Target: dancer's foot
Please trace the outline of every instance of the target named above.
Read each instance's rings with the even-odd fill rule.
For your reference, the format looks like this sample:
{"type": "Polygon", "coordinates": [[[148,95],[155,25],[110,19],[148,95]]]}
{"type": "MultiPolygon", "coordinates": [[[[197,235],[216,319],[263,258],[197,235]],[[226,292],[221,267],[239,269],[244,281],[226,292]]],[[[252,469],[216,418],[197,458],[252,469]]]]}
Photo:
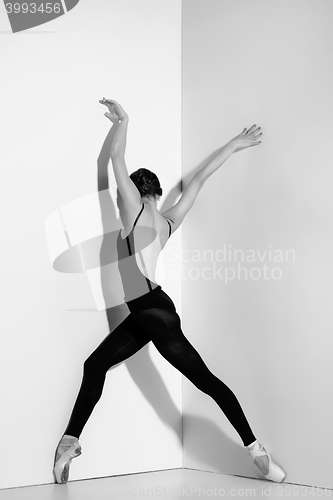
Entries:
{"type": "Polygon", "coordinates": [[[56,483],[63,484],[67,483],[69,474],[69,467],[72,459],[80,455],[81,453],[81,447],[77,438],[73,436],[67,435],[65,434],[60,441],[57,448],[55,455],[53,471],[54,478],[56,483]]]}
{"type": "Polygon", "coordinates": [[[276,464],[272,460],[269,450],[264,446],[258,443],[257,439],[255,442],[250,445],[246,446],[249,453],[255,464],[263,474],[266,479],[276,482],[281,482],[286,478],[286,473],[276,464]]]}

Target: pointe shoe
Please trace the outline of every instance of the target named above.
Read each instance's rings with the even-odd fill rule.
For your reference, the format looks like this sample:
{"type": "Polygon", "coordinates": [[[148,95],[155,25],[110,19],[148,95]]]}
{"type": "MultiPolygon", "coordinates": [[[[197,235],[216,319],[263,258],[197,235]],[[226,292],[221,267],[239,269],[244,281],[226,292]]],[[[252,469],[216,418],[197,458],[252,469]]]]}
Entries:
{"type": "Polygon", "coordinates": [[[263,474],[267,480],[269,480],[280,483],[286,478],[286,474],[278,465],[274,463],[271,457],[269,450],[264,446],[255,441],[255,445],[251,448],[247,448],[248,451],[255,464],[263,474]]]}
{"type": "Polygon", "coordinates": [[[69,475],[69,467],[72,459],[78,456],[82,453],[81,451],[81,447],[77,438],[73,436],[64,435],[60,441],[56,450],[53,469],[53,474],[55,482],[59,484],[63,484],[67,483],[69,475]]]}

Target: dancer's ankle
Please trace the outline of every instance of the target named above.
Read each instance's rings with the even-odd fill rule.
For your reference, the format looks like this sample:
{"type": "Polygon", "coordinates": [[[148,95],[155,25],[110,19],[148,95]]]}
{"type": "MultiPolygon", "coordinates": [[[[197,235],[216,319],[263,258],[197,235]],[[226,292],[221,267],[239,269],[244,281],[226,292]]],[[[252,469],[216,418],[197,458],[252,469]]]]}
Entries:
{"type": "Polygon", "coordinates": [[[245,446],[247,449],[253,449],[255,445],[257,442],[257,440],[256,440],[250,444],[245,446]]]}

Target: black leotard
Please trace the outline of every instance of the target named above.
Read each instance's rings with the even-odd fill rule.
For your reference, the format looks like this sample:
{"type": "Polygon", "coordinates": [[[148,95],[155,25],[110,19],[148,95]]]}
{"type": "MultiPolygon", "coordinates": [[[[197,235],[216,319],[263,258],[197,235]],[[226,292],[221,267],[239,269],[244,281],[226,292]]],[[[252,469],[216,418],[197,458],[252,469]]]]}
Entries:
{"type": "MultiPolygon", "coordinates": [[[[121,276],[124,293],[124,299],[126,303],[150,292],[160,286],[143,274],[137,264],[136,255],[137,254],[140,260],[143,269],[147,272],[145,264],[141,250],[135,250],[134,239],[134,229],[139,218],[144,209],[144,204],[142,204],[142,208],[136,218],[131,231],[125,239],[121,239],[121,231],[119,231],[117,241],[118,263],[118,268],[121,276]]],[[[145,246],[152,243],[157,236],[157,231],[153,228],[148,228],[144,228],[144,236],[147,242],[145,246]]],[[[169,227],[169,238],[171,234],[171,226],[169,221],[167,220],[169,227]]]]}

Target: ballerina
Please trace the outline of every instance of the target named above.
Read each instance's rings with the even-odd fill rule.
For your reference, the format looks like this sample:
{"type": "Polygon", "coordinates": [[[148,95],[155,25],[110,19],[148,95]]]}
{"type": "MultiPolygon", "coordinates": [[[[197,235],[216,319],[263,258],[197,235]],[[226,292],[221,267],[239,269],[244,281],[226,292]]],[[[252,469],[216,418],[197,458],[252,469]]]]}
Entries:
{"type": "Polygon", "coordinates": [[[155,280],[154,275],[158,255],[170,237],[182,223],[207,179],[235,152],[261,144],[262,128],[253,125],[229,141],[205,166],[198,170],[176,204],[161,214],[157,208],[157,202],[163,193],[157,174],[141,167],[129,176],[125,161],[126,140],[129,117],[120,104],[113,100],[103,98],[100,103],[109,107],[105,115],[112,123],[115,130],[111,147],[111,159],[117,187],[117,202],[123,226],[117,237],[118,265],[125,294],[124,299],[131,313],[103,341],[85,361],[82,384],[66,429],[56,449],[53,471],[55,482],[62,484],[68,482],[70,462],[81,454],[80,435],[95,406],[101,397],[107,371],[113,366],[129,358],[151,341],[163,357],[167,360],[200,390],[212,397],[239,435],[246,450],[266,479],[276,482],[282,482],[287,474],[273,460],[267,447],[259,443],[253,432],[236,396],[228,386],[211,372],[200,355],[183,333],[179,316],[172,300],[155,280]],[[144,257],[140,249],[147,247],[144,241],[149,228],[154,229],[159,246],[149,245],[152,250],[144,257]]]}

